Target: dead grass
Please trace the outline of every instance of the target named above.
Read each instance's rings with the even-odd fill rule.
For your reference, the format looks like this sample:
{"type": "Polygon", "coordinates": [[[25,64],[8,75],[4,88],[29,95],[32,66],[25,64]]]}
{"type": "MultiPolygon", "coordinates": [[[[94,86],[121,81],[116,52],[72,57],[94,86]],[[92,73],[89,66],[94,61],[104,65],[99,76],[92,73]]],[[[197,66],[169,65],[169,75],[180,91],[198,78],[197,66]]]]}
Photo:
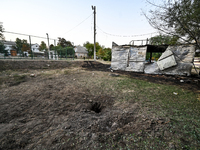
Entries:
{"type": "MultiPolygon", "coordinates": [[[[35,110],[39,106],[41,113],[36,111],[34,115],[37,116],[38,112],[40,121],[46,116],[41,116],[42,114],[51,114],[46,120],[52,119],[53,121],[48,123],[50,127],[40,127],[44,129],[39,131],[40,126],[38,126],[38,135],[34,138],[37,142],[34,143],[30,143],[21,148],[26,149],[28,147],[37,149],[52,148],[51,146],[55,147],[52,149],[61,148],[70,149],[200,149],[200,101],[199,101],[199,94],[192,91],[186,90],[174,85],[157,84],[142,80],[131,78],[125,74],[118,77],[109,76],[110,72],[102,72],[102,71],[88,71],[80,67],[68,68],[63,69],[26,71],[7,71],[0,74],[0,84],[10,84],[10,82],[20,83],[12,86],[3,86],[0,93],[4,92],[5,95],[10,96],[8,91],[12,89],[13,94],[19,93],[19,89],[23,90],[23,95],[20,97],[28,99],[34,104],[31,99],[39,99],[42,96],[42,101],[46,101],[40,104],[37,103],[37,106],[34,106],[35,110]],[[84,129],[85,132],[79,131],[79,128],[77,128],[77,132],[72,130],[68,131],[71,127],[68,124],[74,121],[73,119],[85,114],[83,112],[87,112],[85,109],[81,110],[82,107],[87,102],[81,103],[82,101],[98,99],[98,102],[101,102],[101,100],[105,100],[104,102],[106,103],[107,98],[108,100],[113,99],[113,104],[109,107],[105,114],[102,113],[105,116],[101,118],[101,115],[94,115],[92,119],[99,122],[103,129],[97,129],[95,127],[99,127],[94,125],[91,129],[84,129]],[[112,126],[116,120],[114,119],[115,117],[121,118],[122,119],[115,124],[125,121],[123,125],[118,125],[118,128],[108,132],[103,130],[105,124],[105,130],[107,126],[112,126]],[[78,115],[72,115],[72,119],[70,120],[70,112],[79,112],[81,110],[82,112],[78,113],[78,115]],[[59,127],[66,123],[65,128],[69,129],[66,131],[59,127]],[[32,78],[28,74],[35,73],[36,77],[32,78]],[[49,145],[44,143],[54,138],[49,145]],[[34,97],[29,97],[30,94],[35,94],[34,97]],[[38,136],[40,140],[37,141],[35,138],[38,136]],[[69,109],[69,112],[65,112],[66,108],[69,109]],[[71,101],[66,102],[66,99],[70,99],[71,101]],[[8,82],[3,82],[5,78],[8,82]],[[68,118],[71,122],[66,122],[68,118]],[[110,121],[112,125],[108,125],[110,121]],[[98,120],[95,120],[95,116],[98,120]],[[177,93],[175,96],[174,92],[177,93]],[[55,116],[59,117],[56,119],[55,116]],[[106,99],[101,99],[102,97],[106,99]],[[61,117],[58,115],[61,114],[61,117]]],[[[26,132],[23,127],[23,133],[17,131],[10,132],[10,134],[17,133],[20,136],[24,135],[26,132]]],[[[83,122],[82,127],[89,122],[83,122]]],[[[0,105],[2,111],[4,104],[0,105]]],[[[0,142],[5,141],[5,137],[0,142]]],[[[29,109],[31,108],[33,112],[34,109],[31,107],[29,109]]],[[[81,123],[77,122],[74,125],[81,123]]],[[[7,98],[1,98],[2,100],[7,98]]],[[[20,123],[18,128],[20,129],[20,123]]],[[[31,110],[26,110],[27,112],[31,110]]],[[[29,131],[33,132],[34,130],[29,131]]],[[[19,95],[17,97],[20,98],[19,95]]]]}

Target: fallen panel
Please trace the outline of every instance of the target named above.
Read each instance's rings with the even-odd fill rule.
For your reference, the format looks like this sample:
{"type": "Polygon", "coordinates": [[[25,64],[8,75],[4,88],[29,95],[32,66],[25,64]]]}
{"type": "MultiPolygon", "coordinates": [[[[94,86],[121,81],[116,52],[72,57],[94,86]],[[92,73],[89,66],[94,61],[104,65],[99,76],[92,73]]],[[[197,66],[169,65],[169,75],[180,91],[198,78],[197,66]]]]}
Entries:
{"type": "Polygon", "coordinates": [[[193,64],[191,63],[178,63],[177,66],[175,66],[171,68],[169,68],[160,72],[163,74],[172,75],[176,75],[189,76],[191,75],[191,71],[193,64]]]}
{"type": "Polygon", "coordinates": [[[170,46],[166,49],[172,51],[175,57],[176,61],[176,62],[191,63],[194,61],[195,51],[195,46],[191,45],[183,45],[179,46],[170,46]]]}
{"type": "Polygon", "coordinates": [[[145,66],[144,73],[149,74],[162,74],[156,62],[154,63],[146,63],[145,66]]]}
{"type": "Polygon", "coordinates": [[[165,70],[166,69],[177,65],[174,55],[170,55],[172,56],[169,56],[161,60],[159,59],[157,62],[158,66],[160,70],[165,70]]]}

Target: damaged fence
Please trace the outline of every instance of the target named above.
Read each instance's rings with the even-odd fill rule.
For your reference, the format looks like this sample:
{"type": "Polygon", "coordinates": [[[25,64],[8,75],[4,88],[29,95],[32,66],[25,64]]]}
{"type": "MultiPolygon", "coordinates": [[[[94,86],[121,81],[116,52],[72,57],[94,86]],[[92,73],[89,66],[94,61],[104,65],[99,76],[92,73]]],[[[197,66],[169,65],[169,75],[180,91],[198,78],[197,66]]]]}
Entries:
{"type": "Polygon", "coordinates": [[[160,46],[148,45],[137,46],[129,45],[120,45],[120,46],[115,43],[113,43],[112,48],[112,57],[111,66],[113,70],[122,70],[126,71],[143,72],[149,74],[158,74],[175,75],[190,76],[193,65],[194,58],[195,54],[195,46],[191,45],[186,45],[170,46],[164,45],[160,46]],[[152,57],[152,53],[157,52],[162,53],[162,54],[159,59],[155,62],[151,63],[151,58],[149,63],[146,60],[146,55],[148,51],[150,54],[150,58],[152,57]]]}

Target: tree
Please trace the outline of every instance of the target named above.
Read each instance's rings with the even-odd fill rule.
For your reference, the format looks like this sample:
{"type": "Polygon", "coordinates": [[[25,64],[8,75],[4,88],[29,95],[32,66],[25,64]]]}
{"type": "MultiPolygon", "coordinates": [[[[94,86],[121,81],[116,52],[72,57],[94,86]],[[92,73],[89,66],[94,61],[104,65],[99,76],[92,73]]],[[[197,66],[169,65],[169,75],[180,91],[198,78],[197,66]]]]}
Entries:
{"type": "Polygon", "coordinates": [[[64,48],[65,47],[73,47],[72,43],[70,41],[66,41],[66,39],[64,38],[58,37],[58,41],[57,45],[59,45],[64,48]]]}
{"type": "Polygon", "coordinates": [[[3,43],[1,41],[0,44],[0,53],[4,53],[5,51],[4,52],[5,48],[5,47],[3,43]]]}
{"type": "MultiPolygon", "coordinates": [[[[94,44],[91,43],[87,41],[87,42],[83,44],[84,48],[85,46],[88,51],[88,56],[93,56],[94,54],[94,44]]],[[[100,46],[100,45],[97,41],[96,44],[96,52],[98,55],[98,51],[104,47],[100,46]]]]}
{"type": "Polygon", "coordinates": [[[52,43],[50,46],[50,50],[54,50],[54,45],[52,43]]]}
{"type": "Polygon", "coordinates": [[[43,41],[42,41],[39,47],[39,49],[40,51],[45,50],[47,50],[47,47],[45,42],[43,41]]]}
{"type": "Polygon", "coordinates": [[[104,48],[104,53],[105,51],[103,59],[106,61],[111,61],[111,55],[112,53],[110,48],[104,48]]]}
{"type": "Polygon", "coordinates": [[[23,44],[21,39],[17,38],[16,39],[15,44],[16,42],[16,47],[13,48],[18,51],[17,52],[17,53],[21,52],[22,47],[22,43],[23,44]]]}
{"type": "Polygon", "coordinates": [[[200,11],[200,1],[198,0],[168,0],[164,1],[162,5],[157,5],[147,0],[148,3],[156,7],[155,8],[155,9],[149,11],[149,14],[145,13],[144,14],[146,17],[151,26],[160,31],[172,36],[176,36],[186,43],[194,44],[195,45],[199,48],[200,48],[200,11]]]}
{"type": "Polygon", "coordinates": [[[3,28],[2,22],[0,22],[0,39],[4,39],[3,32],[4,29],[3,28]]]}
{"type": "Polygon", "coordinates": [[[21,50],[24,52],[25,51],[30,51],[30,45],[26,42],[28,41],[23,39],[22,42],[22,46],[21,50]]]}
{"type": "Polygon", "coordinates": [[[164,35],[162,35],[161,34],[150,38],[150,41],[151,45],[174,45],[178,43],[178,39],[180,39],[176,36],[164,35]]]}
{"type": "Polygon", "coordinates": [[[58,45],[55,47],[54,47],[56,50],[58,55],[60,55],[60,57],[66,57],[66,55],[74,55],[75,53],[74,48],[72,47],[65,47],[63,48],[62,46],[58,45]]]}

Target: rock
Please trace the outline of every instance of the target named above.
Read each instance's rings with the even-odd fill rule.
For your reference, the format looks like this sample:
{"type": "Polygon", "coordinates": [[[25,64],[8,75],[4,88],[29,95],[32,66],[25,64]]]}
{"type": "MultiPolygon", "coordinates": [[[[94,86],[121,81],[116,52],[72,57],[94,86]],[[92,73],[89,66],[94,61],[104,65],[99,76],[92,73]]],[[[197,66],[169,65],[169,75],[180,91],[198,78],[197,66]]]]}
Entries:
{"type": "Polygon", "coordinates": [[[70,129],[71,127],[71,125],[67,125],[66,127],[65,125],[65,129],[70,129]]]}
{"type": "Polygon", "coordinates": [[[111,127],[112,130],[116,130],[118,128],[118,124],[115,122],[114,122],[111,127]]]}
{"type": "Polygon", "coordinates": [[[30,74],[30,77],[35,77],[35,74],[30,74]]]}

